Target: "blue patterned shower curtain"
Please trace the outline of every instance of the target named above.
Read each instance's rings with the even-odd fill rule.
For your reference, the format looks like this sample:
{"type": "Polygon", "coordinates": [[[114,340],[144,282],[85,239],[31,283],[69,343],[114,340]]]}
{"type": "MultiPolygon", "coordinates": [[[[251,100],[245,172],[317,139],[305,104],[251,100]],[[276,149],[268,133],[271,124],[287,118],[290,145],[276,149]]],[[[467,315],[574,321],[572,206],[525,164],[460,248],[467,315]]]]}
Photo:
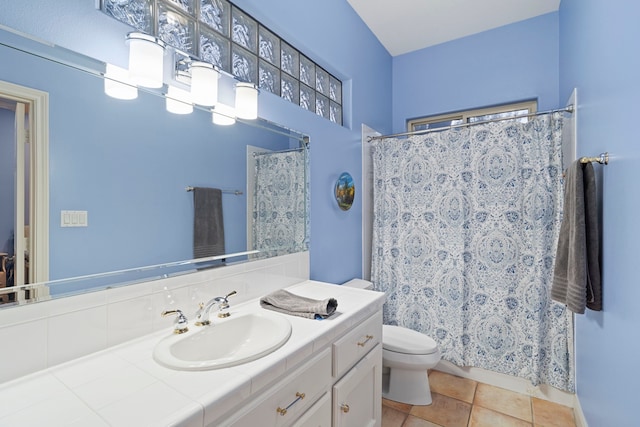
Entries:
{"type": "Polygon", "coordinates": [[[376,289],[385,292],[384,321],[423,332],[437,341],[445,359],[459,366],[473,366],[528,379],[535,385],[543,383],[568,391],[574,391],[572,317],[565,307],[550,300],[550,289],[562,207],[561,144],[562,116],[556,114],[540,116],[526,123],[503,121],[425,134],[404,139],[384,139],[373,142],[374,182],[374,220],[372,262],[372,279],[376,289]]]}
{"type": "Polygon", "coordinates": [[[264,258],[298,252],[307,250],[308,234],[308,216],[305,209],[308,204],[308,182],[306,171],[307,156],[305,150],[294,150],[296,151],[256,153],[255,187],[252,220],[253,248],[261,251],[255,258],[264,258]]]}

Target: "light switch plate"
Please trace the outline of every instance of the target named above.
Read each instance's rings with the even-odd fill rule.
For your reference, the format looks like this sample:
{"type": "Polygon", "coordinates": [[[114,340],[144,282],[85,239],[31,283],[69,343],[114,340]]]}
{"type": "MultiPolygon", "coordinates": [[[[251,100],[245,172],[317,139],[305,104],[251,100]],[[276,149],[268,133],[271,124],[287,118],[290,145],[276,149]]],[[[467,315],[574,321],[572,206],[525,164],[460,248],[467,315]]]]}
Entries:
{"type": "Polygon", "coordinates": [[[88,227],[88,211],[78,211],[62,210],[60,215],[61,223],[61,227],[88,227]]]}

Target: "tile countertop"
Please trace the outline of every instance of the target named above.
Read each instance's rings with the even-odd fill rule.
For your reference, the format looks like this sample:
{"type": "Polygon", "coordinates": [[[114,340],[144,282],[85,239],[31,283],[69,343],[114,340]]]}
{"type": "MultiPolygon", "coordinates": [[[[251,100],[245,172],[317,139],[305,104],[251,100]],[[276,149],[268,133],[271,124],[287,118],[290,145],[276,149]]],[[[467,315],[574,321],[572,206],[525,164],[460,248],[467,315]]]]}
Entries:
{"type": "MultiPolygon", "coordinates": [[[[204,371],[179,371],[163,367],[152,359],[153,347],[172,330],[165,330],[0,385],[0,399],[3,408],[0,412],[0,426],[154,426],[204,426],[226,414],[245,399],[264,389],[309,356],[326,347],[338,336],[382,308],[385,294],[376,292],[312,281],[306,281],[286,288],[296,294],[315,299],[336,298],[338,302],[337,312],[329,318],[319,321],[287,315],[292,325],[292,333],[287,343],[274,352],[257,360],[228,368],[204,371]]],[[[263,310],[257,299],[233,306],[230,311],[263,310]]]]}

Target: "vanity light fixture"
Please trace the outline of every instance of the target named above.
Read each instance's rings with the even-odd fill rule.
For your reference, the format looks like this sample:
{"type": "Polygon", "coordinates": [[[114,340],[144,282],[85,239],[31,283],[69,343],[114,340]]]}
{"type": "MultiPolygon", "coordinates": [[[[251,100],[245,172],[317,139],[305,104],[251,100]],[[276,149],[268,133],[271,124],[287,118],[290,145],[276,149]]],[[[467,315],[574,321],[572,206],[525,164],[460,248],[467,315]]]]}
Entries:
{"type": "Polygon", "coordinates": [[[166,96],[166,110],[172,113],[177,114],[191,114],[193,111],[193,107],[191,99],[191,94],[189,90],[182,89],[174,86],[169,85],[166,96]]]}
{"type": "Polygon", "coordinates": [[[106,66],[106,71],[104,75],[104,93],[111,97],[124,100],[129,100],[136,99],[138,95],[138,88],[129,80],[129,70],[107,63],[106,66]]]}
{"type": "Polygon", "coordinates": [[[235,102],[236,116],[239,118],[250,120],[258,119],[258,90],[255,85],[251,83],[240,82],[236,84],[235,102]]]}
{"type": "Polygon", "coordinates": [[[191,72],[191,93],[193,102],[200,105],[207,106],[214,106],[218,101],[218,81],[220,74],[217,68],[209,63],[198,61],[193,61],[190,68],[191,72]]]}
{"type": "Polygon", "coordinates": [[[212,112],[212,121],[214,124],[226,126],[232,125],[236,123],[235,114],[235,108],[226,104],[222,103],[218,103],[215,107],[212,112]]]}
{"type": "Polygon", "coordinates": [[[129,77],[134,84],[150,88],[160,88],[163,84],[163,68],[165,43],[155,37],[139,32],[132,32],[127,35],[127,41],[129,45],[129,77]]]}

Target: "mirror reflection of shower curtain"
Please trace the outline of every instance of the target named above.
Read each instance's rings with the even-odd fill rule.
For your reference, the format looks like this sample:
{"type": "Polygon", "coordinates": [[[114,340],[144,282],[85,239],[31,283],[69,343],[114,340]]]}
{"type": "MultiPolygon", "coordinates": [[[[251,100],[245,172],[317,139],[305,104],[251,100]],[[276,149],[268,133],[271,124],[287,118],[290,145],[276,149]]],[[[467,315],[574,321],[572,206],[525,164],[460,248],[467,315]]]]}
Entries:
{"type": "Polygon", "coordinates": [[[302,149],[283,152],[275,152],[255,153],[255,185],[254,200],[252,212],[252,229],[253,243],[250,249],[261,251],[254,258],[272,257],[307,250],[308,228],[306,209],[308,202],[308,183],[305,166],[307,161],[306,151],[302,149]]]}

